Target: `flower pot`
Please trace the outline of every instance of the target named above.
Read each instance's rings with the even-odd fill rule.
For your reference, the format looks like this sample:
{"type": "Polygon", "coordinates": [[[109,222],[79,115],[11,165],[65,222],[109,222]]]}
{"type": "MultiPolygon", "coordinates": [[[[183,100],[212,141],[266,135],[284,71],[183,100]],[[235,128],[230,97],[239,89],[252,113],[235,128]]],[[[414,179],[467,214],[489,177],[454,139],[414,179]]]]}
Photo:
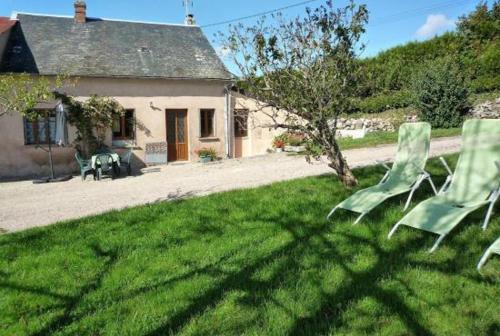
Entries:
{"type": "Polygon", "coordinates": [[[281,148],[275,148],[275,152],[278,153],[280,153],[284,150],[281,148]]]}
{"type": "Polygon", "coordinates": [[[286,151],[284,152],[293,152],[297,153],[305,151],[306,147],[302,145],[296,146],[287,145],[284,150],[286,151]]]}
{"type": "Polygon", "coordinates": [[[200,157],[200,162],[203,163],[207,163],[212,161],[212,158],[209,156],[205,156],[207,157],[200,157]]]}

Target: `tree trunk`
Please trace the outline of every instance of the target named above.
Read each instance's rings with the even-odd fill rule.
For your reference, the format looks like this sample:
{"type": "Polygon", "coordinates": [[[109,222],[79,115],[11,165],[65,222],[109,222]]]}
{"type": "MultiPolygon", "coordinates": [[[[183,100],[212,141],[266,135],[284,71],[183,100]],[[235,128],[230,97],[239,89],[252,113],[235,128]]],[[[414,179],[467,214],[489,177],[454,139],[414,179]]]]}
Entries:
{"type": "Polygon", "coordinates": [[[327,156],[330,161],[329,165],[337,174],[339,178],[345,187],[350,188],[355,186],[359,183],[349,167],[338,146],[336,142],[327,152],[327,156]]]}

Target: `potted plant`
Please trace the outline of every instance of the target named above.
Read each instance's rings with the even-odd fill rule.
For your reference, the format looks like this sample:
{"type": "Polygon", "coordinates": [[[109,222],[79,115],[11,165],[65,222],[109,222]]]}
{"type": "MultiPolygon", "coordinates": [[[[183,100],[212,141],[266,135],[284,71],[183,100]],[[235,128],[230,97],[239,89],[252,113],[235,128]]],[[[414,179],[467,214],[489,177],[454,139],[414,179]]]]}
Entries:
{"type": "Polygon", "coordinates": [[[300,133],[289,133],[287,137],[288,140],[286,146],[285,144],[284,150],[287,152],[293,152],[297,153],[305,151],[305,145],[304,147],[305,138],[304,134],[300,133]]]}
{"type": "Polygon", "coordinates": [[[199,156],[200,160],[200,162],[205,163],[213,161],[217,158],[217,154],[215,149],[212,147],[204,147],[194,151],[199,156]]]}
{"type": "Polygon", "coordinates": [[[285,134],[280,134],[282,135],[275,136],[273,140],[273,147],[277,153],[282,152],[287,140],[287,135],[285,134]]]}

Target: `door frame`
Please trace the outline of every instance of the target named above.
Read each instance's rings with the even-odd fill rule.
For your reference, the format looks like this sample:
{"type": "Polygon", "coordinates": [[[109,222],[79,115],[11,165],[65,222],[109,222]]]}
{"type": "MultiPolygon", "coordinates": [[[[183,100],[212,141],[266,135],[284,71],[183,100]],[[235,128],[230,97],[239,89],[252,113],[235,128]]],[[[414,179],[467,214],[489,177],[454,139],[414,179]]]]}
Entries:
{"type": "Polygon", "coordinates": [[[245,108],[238,109],[233,109],[233,112],[231,116],[232,121],[231,124],[232,132],[231,130],[233,142],[232,155],[233,158],[240,158],[244,157],[244,153],[245,141],[250,139],[249,123],[250,119],[250,113],[249,109],[245,108]],[[246,117],[246,135],[242,136],[236,134],[235,118],[238,117],[238,114],[244,114],[246,117]],[[237,156],[237,141],[239,144],[241,152],[241,156],[237,156]]]}
{"type": "MultiPolygon", "coordinates": [[[[189,130],[189,123],[188,119],[189,113],[187,108],[167,108],[164,113],[165,117],[165,138],[167,141],[167,149],[168,147],[168,113],[171,112],[175,112],[176,114],[179,112],[185,112],[186,114],[184,127],[185,129],[185,138],[187,150],[186,149],[187,155],[187,156],[186,160],[181,160],[177,159],[173,161],[170,161],[168,157],[168,152],[167,155],[167,162],[179,162],[177,161],[183,162],[190,161],[190,151],[189,130]]],[[[176,123],[177,123],[177,117],[176,119],[176,123]]],[[[177,129],[177,125],[176,124],[176,129],[177,129]]]]}

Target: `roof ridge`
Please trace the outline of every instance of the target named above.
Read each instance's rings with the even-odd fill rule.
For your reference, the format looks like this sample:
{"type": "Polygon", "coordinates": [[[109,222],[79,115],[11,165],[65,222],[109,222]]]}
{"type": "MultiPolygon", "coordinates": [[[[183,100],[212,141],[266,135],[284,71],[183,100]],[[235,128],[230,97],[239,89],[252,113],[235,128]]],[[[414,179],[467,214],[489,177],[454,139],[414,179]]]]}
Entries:
{"type": "MultiPolygon", "coordinates": [[[[104,21],[119,22],[131,23],[146,24],[155,25],[170,26],[174,26],[192,28],[200,28],[200,25],[189,25],[177,23],[169,23],[149,21],[131,20],[115,19],[109,18],[91,17],[87,17],[87,19],[104,21]]],[[[19,15],[23,15],[36,16],[45,17],[64,18],[73,19],[73,16],[69,15],[44,14],[42,13],[20,12],[14,11],[11,16],[11,20],[17,20],[19,15]]]]}

